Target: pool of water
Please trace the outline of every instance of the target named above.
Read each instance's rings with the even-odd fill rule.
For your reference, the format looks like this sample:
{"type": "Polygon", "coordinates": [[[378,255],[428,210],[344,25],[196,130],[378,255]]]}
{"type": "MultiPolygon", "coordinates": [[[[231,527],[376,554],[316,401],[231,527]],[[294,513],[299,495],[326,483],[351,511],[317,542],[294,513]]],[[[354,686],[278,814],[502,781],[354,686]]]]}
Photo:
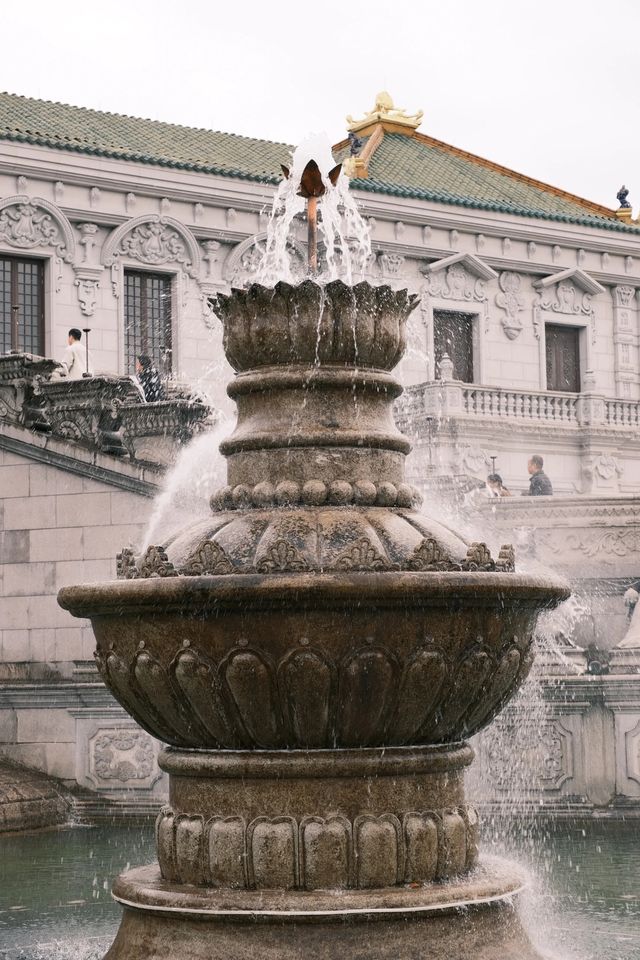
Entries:
{"type": "MultiPolygon", "coordinates": [[[[109,895],[112,878],[129,865],[154,861],[152,824],[63,828],[55,831],[0,838],[0,957],[7,960],[99,960],[115,935],[120,911],[109,895]]],[[[518,859],[529,866],[537,879],[524,907],[525,919],[537,944],[552,956],[565,960],[640,960],[640,820],[545,823],[530,829],[516,842],[518,859]]]]}

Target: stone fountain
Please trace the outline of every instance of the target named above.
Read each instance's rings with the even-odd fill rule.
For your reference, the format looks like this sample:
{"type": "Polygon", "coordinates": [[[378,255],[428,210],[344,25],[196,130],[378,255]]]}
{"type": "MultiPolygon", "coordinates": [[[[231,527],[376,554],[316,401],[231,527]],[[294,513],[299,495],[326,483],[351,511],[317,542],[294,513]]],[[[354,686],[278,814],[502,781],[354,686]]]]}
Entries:
{"type": "Polygon", "coordinates": [[[523,680],[532,664],[532,639],[538,614],[568,595],[561,583],[515,573],[513,550],[505,545],[494,559],[484,543],[469,544],[444,525],[418,512],[420,495],[404,481],[404,461],[410,446],[394,425],[392,403],[402,390],[392,374],[405,348],[405,324],[417,299],[388,287],[307,280],[299,284],[255,285],[218,298],[216,310],[224,325],[224,351],[236,374],[228,389],[239,409],[236,430],[220,447],[228,462],[228,485],[212,498],[212,515],[140,557],[122,551],[117,582],[64,588],[60,605],[94,624],[97,665],[108,688],[139,724],[166,744],[159,762],[170,778],[170,797],[156,824],[158,863],[127,871],[116,880],[113,891],[125,914],[108,960],[225,960],[315,958],[529,960],[538,956],[523,933],[514,904],[525,883],[518,867],[478,853],[478,814],[464,798],[463,772],[474,756],[466,739],[490,722],[523,680]]]}

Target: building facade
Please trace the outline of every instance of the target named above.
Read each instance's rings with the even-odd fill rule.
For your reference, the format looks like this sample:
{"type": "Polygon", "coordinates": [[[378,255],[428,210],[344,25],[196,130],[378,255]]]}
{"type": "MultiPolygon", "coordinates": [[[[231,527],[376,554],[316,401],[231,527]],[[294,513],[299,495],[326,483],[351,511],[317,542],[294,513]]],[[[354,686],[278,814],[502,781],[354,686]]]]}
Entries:
{"type": "MultiPolygon", "coordinates": [[[[558,499],[571,498],[569,526],[585,527],[600,508],[599,498],[622,499],[634,519],[640,483],[640,233],[629,208],[607,209],[435,140],[419,131],[421,116],[408,117],[383,97],[335,148],[371,230],[372,251],[366,278],[420,293],[420,305],[412,316],[400,376],[407,389],[398,406],[398,420],[413,442],[411,477],[420,484],[453,477],[480,483],[495,465],[515,494],[527,488],[526,462],[531,453],[543,454],[558,499]]],[[[222,331],[210,304],[214,294],[255,279],[262,259],[271,202],[290,146],[0,94],[0,354],[62,358],[69,327],[82,328],[91,370],[107,384],[134,372],[136,354],[149,354],[177,393],[183,383],[204,394],[214,408],[229,409],[224,387],[231,374],[222,355],[222,331]]],[[[118,548],[140,539],[153,494],[172,455],[171,444],[159,460],[157,452],[182,415],[140,428],[140,413],[121,411],[118,429],[125,453],[92,442],[73,416],[44,437],[24,410],[45,408],[57,392],[51,370],[7,372],[5,394],[0,390],[0,475],[3,593],[0,599],[1,663],[0,752],[116,797],[131,789],[156,790],[153,772],[136,781],[131,759],[150,752],[92,673],[90,634],[55,606],[55,592],[66,582],[110,577],[118,548]]],[[[633,556],[617,557],[614,546],[603,576],[610,584],[611,610],[632,577],[633,556]]],[[[576,562],[568,573],[576,583],[603,577],[596,554],[586,576],[576,562]]],[[[599,626],[598,643],[613,647],[625,630],[622,614],[612,635],[599,626]]],[[[291,239],[291,258],[304,257],[303,223],[291,239]]],[[[114,398],[105,387],[100,399],[102,415],[114,398]]]]}

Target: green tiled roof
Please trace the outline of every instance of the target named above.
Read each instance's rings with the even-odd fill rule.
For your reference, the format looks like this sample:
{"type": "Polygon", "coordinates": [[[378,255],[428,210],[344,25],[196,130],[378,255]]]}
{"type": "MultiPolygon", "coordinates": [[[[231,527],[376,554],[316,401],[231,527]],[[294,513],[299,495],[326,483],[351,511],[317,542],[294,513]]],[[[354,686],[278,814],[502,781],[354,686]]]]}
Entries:
{"type": "MultiPolygon", "coordinates": [[[[104,112],[0,92],[0,139],[88,154],[245,179],[268,184],[280,182],[280,163],[288,164],[292,147],[286,144],[104,112]]],[[[640,228],[622,223],[600,206],[583,201],[420,134],[414,137],[386,132],[369,163],[369,179],[352,181],[359,190],[537,218],[601,227],[622,232],[638,233],[640,228]]]]}
{"type": "Polygon", "coordinates": [[[290,162],[291,146],[230,134],[137,118],[18,96],[0,92],[0,138],[94,155],[243,178],[266,183],[275,183],[281,179],[280,164],[290,162]]]}
{"type": "Polygon", "coordinates": [[[387,132],[368,163],[368,178],[351,181],[360,190],[536,218],[601,227],[618,231],[639,233],[638,227],[625,224],[597,205],[546,186],[531,179],[419,134],[414,137],[387,132]]]}

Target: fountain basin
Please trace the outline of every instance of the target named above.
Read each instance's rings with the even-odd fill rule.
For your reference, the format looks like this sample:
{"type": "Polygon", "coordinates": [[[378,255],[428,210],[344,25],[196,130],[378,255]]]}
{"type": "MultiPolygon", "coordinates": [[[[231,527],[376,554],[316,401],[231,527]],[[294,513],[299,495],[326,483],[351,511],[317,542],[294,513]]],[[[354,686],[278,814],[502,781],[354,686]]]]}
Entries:
{"type": "Polygon", "coordinates": [[[407,886],[384,891],[311,893],[279,891],[226,891],[189,889],[165,882],[153,866],[138,868],[119,876],[112,895],[124,908],[123,922],[106,960],[163,960],[186,955],[192,960],[242,960],[292,960],[311,955],[322,960],[333,960],[337,957],[374,957],[378,960],[394,960],[417,957],[421,960],[442,960],[443,956],[464,960],[540,960],[540,956],[530,945],[517,917],[515,901],[527,882],[522,870],[497,858],[489,858],[470,876],[440,885],[413,889],[407,886]]]}
{"type": "Polygon", "coordinates": [[[63,588],[59,603],[77,617],[90,617],[97,641],[96,661],[106,684],[128,712],[151,734],[174,746],[207,749],[339,748],[414,745],[460,741],[488,723],[527,675],[531,663],[530,650],[536,618],[541,609],[561,601],[569,592],[559,581],[500,573],[391,571],[376,573],[285,573],[151,578],[63,588]]]}

